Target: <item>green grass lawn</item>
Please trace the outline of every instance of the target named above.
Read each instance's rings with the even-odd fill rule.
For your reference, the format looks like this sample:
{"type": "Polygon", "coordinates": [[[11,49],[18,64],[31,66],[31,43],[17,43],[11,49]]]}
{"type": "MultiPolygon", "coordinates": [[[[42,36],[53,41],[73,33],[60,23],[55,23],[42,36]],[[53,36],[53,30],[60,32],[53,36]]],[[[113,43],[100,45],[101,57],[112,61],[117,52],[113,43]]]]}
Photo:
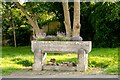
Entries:
{"type": "MultiPolygon", "coordinates": [[[[27,68],[31,67],[34,61],[32,60],[34,60],[34,56],[32,52],[31,53],[31,48],[29,47],[16,47],[18,48],[10,47],[3,47],[2,50],[2,58],[0,58],[0,61],[2,61],[0,65],[0,67],[2,70],[2,75],[8,75],[12,72],[23,69],[23,68],[27,68]]],[[[120,72],[118,68],[118,48],[93,48],[91,52],[89,54],[89,68],[102,68],[104,69],[104,73],[107,74],[117,74],[119,73],[120,75],[120,72]]],[[[47,55],[47,63],[51,58],[55,58],[57,61],[57,63],[60,63],[64,61],[65,62],[73,62],[73,61],[77,63],[77,55],[75,54],[54,54],[52,53],[47,55]]]]}

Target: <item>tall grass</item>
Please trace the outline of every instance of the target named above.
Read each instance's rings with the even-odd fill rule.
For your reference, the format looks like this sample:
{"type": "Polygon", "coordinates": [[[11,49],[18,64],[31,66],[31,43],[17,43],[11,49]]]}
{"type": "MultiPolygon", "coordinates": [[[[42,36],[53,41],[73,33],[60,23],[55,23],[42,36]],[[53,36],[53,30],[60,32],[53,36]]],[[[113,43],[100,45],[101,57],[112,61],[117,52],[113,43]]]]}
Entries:
{"type": "MultiPolygon", "coordinates": [[[[2,60],[2,63],[0,63],[0,67],[2,70],[3,75],[8,75],[12,72],[19,70],[23,69],[21,68],[26,68],[31,67],[34,61],[34,55],[31,51],[31,48],[29,47],[16,47],[18,48],[10,47],[3,47],[2,50],[2,58],[1,56],[0,60],[2,60]]],[[[120,73],[119,71],[118,73],[119,68],[118,70],[118,48],[93,48],[91,52],[89,54],[89,61],[88,59],[89,64],[89,68],[102,68],[104,69],[104,73],[109,74],[116,74],[120,73]]],[[[51,58],[55,58],[57,61],[57,63],[66,62],[73,62],[77,63],[77,54],[59,54],[51,53],[47,55],[47,63],[51,58]]]]}

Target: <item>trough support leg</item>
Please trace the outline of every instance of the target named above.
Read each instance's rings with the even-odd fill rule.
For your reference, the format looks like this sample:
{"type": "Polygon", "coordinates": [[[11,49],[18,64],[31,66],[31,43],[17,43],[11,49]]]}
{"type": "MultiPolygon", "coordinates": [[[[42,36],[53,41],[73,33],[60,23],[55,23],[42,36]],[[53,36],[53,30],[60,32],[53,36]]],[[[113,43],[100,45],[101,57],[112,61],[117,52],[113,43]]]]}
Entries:
{"type": "Polygon", "coordinates": [[[33,71],[41,71],[42,69],[42,51],[40,50],[36,50],[34,53],[34,63],[32,67],[33,71]]]}
{"type": "Polygon", "coordinates": [[[77,71],[86,71],[88,67],[88,55],[84,49],[80,49],[78,52],[78,60],[77,71]]]}

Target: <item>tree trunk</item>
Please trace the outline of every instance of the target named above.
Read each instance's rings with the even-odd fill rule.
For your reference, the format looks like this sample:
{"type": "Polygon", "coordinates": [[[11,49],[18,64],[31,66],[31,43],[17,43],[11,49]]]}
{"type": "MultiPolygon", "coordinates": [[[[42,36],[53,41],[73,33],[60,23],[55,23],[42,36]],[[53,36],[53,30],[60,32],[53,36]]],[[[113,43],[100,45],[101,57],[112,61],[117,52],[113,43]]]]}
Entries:
{"type": "Polygon", "coordinates": [[[21,4],[19,2],[15,2],[15,3],[17,6],[17,7],[21,9],[21,10],[25,15],[29,22],[33,28],[36,35],[40,33],[40,29],[32,19],[27,13],[24,9],[22,5],[21,7],[21,4]]]}
{"type": "Polygon", "coordinates": [[[12,10],[10,13],[11,18],[11,22],[10,27],[12,27],[13,35],[14,43],[14,47],[17,47],[16,42],[16,36],[15,27],[13,15],[12,10]]]}
{"type": "Polygon", "coordinates": [[[74,0],[74,15],[73,26],[73,30],[72,37],[76,37],[80,36],[80,27],[81,29],[80,20],[80,0],[74,0]]]}
{"type": "Polygon", "coordinates": [[[64,20],[65,18],[64,22],[66,31],[66,35],[67,37],[71,37],[71,29],[70,16],[68,6],[68,0],[64,0],[66,1],[62,2],[64,13],[64,20]]]}
{"type": "Polygon", "coordinates": [[[16,42],[16,34],[15,29],[14,20],[12,20],[13,27],[12,25],[12,27],[14,39],[14,46],[17,47],[16,42]]]}

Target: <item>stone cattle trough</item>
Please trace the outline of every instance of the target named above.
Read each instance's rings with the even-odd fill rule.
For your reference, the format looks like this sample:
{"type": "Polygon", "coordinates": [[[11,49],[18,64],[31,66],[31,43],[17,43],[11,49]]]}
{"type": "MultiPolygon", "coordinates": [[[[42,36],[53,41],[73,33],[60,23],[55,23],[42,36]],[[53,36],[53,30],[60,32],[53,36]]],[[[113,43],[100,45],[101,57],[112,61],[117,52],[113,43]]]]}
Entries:
{"type": "MultiPolygon", "coordinates": [[[[63,53],[65,52],[70,53],[76,53],[78,56],[78,63],[76,67],[69,68],[72,69],[76,69],[78,71],[85,71],[87,69],[88,65],[88,54],[91,50],[91,41],[32,41],[31,43],[32,51],[34,54],[34,63],[32,67],[33,70],[35,71],[39,71],[44,70],[46,66],[45,61],[46,57],[45,53],[51,52],[58,53],[58,52],[62,54],[63,53]]],[[[57,69],[62,68],[64,67],[58,67],[60,66],[55,67],[54,65],[54,68],[59,68],[57,69]]],[[[52,66],[51,68],[53,68],[52,66]]]]}

